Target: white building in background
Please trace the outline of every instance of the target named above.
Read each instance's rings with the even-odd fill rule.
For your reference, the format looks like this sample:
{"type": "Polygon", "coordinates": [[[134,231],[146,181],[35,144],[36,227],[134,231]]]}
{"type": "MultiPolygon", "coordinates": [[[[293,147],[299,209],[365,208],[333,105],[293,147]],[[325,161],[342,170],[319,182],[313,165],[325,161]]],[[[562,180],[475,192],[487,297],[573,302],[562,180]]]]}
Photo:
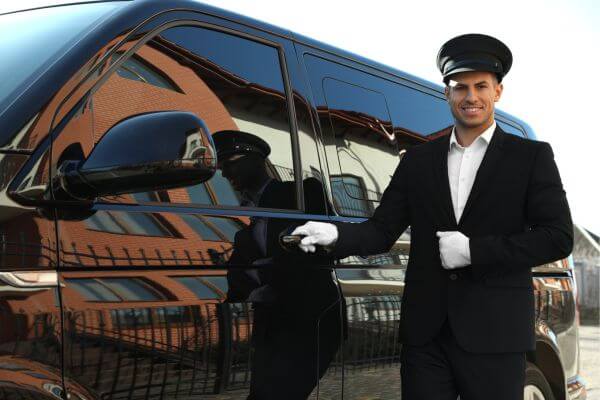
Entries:
{"type": "Polygon", "coordinates": [[[597,326],[600,322],[600,238],[596,235],[587,230],[580,225],[574,225],[574,247],[572,255],[575,268],[575,274],[578,290],[578,299],[581,323],[584,325],[592,324],[597,326]]]}

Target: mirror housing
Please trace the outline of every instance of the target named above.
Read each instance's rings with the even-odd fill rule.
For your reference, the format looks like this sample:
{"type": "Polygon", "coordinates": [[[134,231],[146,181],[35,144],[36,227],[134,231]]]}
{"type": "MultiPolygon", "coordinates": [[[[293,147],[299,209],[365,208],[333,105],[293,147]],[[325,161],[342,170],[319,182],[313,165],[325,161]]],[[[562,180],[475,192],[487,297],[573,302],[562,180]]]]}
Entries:
{"type": "Polygon", "coordinates": [[[101,196],[170,189],[205,182],[215,174],[217,162],[216,151],[212,137],[203,121],[191,112],[165,111],[136,115],[123,120],[114,125],[100,140],[86,160],[66,160],[59,166],[56,178],[57,187],[61,188],[72,197],[82,200],[90,200],[101,196]]]}

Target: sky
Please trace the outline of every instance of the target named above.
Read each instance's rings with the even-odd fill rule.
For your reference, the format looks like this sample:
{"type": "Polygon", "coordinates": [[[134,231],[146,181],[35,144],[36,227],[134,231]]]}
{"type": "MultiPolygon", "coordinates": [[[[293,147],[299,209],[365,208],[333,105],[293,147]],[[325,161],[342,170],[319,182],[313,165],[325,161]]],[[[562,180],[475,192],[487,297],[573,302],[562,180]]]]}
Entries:
{"type": "MultiPolygon", "coordinates": [[[[504,79],[504,92],[497,107],[526,121],[535,131],[539,139],[551,143],[569,202],[574,222],[600,235],[600,127],[596,120],[600,112],[600,2],[593,0],[565,0],[441,1],[422,0],[408,1],[305,0],[301,1],[261,0],[206,0],[202,2],[277,25],[380,62],[437,83],[441,81],[435,62],[437,51],[446,40],[463,33],[483,33],[497,37],[509,46],[514,58],[512,69],[504,79]]],[[[0,12],[33,7],[51,2],[51,0],[3,0],[0,4],[0,12]]]]}

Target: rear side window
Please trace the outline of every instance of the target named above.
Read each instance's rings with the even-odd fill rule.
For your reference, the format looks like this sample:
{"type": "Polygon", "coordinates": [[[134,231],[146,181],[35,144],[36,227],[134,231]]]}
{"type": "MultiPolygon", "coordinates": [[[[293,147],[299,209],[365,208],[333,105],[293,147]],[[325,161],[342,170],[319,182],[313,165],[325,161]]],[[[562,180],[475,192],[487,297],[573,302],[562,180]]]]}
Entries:
{"type": "Polygon", "coordinates": [[[328,157],[330,172],[331,184],[335,205],[339,212],[345,215],[362,217],[371,215],[373,211],[373,202],[378,202],[390,178],[388,170],[380,165],[394,165],[398,159],[398,144],[394,137],[391,120],[385,98],[381,93],[332,78],[324,78],[323,88],[329,112],[335,155],[331,150],[328,157]]]}
{"type": "Polygon", "coordinates": [[[412,146],[450,133],[454,122],[445,101],[437,95],[403,85],[391,80],[310,54],[304,55],[321,125],[329,170],[332,198],[337,214],[358,217],[369,217],[378,205],[383,192],[387,187],[404,151],[412,146]]]}

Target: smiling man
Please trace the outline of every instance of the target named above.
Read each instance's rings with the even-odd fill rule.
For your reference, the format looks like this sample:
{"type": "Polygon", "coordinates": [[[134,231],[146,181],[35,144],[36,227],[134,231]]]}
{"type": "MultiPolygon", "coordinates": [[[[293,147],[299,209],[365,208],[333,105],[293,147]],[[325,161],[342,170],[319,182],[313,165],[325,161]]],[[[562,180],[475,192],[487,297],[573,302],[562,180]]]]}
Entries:
{"type": "Polygon", "coordinates": [[[403,343],[401,360],[402,400],[457,400],[480,400],[484,399],[515,400],[523,398],[527,352],[535,349],[534,304],[531,268],[569,255],[573,245],[573,230],[569,208],[550,145],[504,133],[494,120],[494,106],[503,93],[502,80],[511,67],[512,55],[508,47],[494,37],[478,34],[467,34],[451,39],[438,52],[437,63],[446,85],[445,94],[456,123],[451,134],[408,149],[372,217],[361,224],[310,222],[296,229],[293,234],[304,235],[301,246],[307,252],[315,251],[316,246],[326,246],[338,259],[355,254],[364,255],[387,252],[407,226],[411,226],[411,245],[403,295],[400,332],[403,343]]]}

